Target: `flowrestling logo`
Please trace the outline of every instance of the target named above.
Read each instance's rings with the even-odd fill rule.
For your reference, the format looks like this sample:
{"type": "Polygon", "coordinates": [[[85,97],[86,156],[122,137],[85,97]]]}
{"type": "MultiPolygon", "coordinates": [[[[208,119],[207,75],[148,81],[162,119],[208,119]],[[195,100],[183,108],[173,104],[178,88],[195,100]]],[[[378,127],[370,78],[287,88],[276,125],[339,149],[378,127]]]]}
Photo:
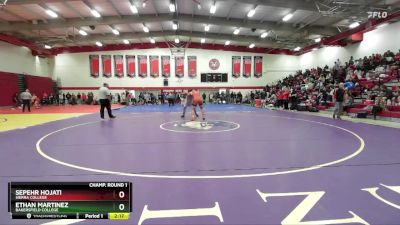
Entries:
{"type": "Polygon", "coordinates": [[[374,11],[372,12],[367,12],[368,14],[368,18],[371,19],[384,19],[388,17],[388,12],[384,11],[380,12],[382,11],[374,11]]]}

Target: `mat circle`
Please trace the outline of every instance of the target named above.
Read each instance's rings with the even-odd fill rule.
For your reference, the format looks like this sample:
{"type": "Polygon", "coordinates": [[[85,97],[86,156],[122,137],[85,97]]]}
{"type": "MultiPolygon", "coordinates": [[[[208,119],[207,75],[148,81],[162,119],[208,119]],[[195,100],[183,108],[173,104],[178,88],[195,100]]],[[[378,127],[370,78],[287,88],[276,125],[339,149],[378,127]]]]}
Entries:
{"type": "Polygon", "coordinates": [[[325,126],[337,129],[345,132],[356,138],[358,140],[359,144],[358,148],[356,149],[350,154],[341,158],[324,163],[310,166],[303,168],[294,168],[282,171],[272,172],[267,172],[243,174],[217,175],[171,175],[134,173],[115,171],[100,169],[92,168],[66,162],[52,157],[45,153],[41,147],[41,143],[47,138],[52,135],[69,129],[87,125],[90,124],[97,123],[99,122],[91,122],[83,123],[63,128],[49,133],[45,135],[37,141],[36,146],[36,151],[43,157],[58,164],[68,167],[91,172],[115,175],[124,176],[135,177],[150,178],[173,179],[221,179],[244,178],[258,177],[282,175],[287,174],[297,173],[315,170],[334,165],[344,162],[359,155],[365,148],[365,141],[359,135],[354,132],[342,127],[336,125],[315,121],[297,118],[286,117],[282,116],[272,116],[270,117],[285,119],[301,121],[306,122],[313,124],[325,126]]]}
{"type": "Polygon", "coordinates": [[[240,124],[229,121],[216,120],[212,120],[210,121],[201,122],[197,121],[175,121],[164,123],[160,125],[160,128],[167,131],[186,133],[207,133],[226,132],[235,130],[240,128],[240,124]]]}

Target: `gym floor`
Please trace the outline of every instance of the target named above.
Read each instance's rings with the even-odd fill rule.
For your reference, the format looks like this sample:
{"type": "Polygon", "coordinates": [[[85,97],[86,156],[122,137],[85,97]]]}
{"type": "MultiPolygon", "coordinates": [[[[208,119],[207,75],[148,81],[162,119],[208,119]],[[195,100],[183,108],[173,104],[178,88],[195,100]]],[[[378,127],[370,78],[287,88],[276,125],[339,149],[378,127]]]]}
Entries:
{"type": "Polygon", "coordinates": [[[29,114],[7,114],[2,111],[0,117],[0,178],[0,199],[0,224],[194,224],[377,224],[398,224],[400,220],[400,153],[398,145],[400,129],[345,120],[334,120],[325,117],[282,111],[275,111],[240,105],[206,105],[206,122],[190,122],[190,112],[181,120],[181,106],[164,106],[132,106],[114,110],[118,118],[100,120],[97,107],[82,110],[78,106],[67,113],[42,111],[38,110],[29,114]],[[34,220],[11,220],[7,210],[7,184],[11,181],[128,181],[133,183],[133,210],[129,221],[73,220],[60,221],[34,220]]]}

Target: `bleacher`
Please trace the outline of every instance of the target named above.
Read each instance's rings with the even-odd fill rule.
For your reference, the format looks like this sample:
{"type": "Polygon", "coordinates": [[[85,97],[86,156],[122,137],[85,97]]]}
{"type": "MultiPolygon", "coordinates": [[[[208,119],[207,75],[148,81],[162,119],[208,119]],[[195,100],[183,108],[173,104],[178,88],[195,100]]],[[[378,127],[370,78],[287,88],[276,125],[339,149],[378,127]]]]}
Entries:
{"type": "MultiPolygon", "coordinates": [[[[351,91],[351,95],[354,102],[350,105],[346,105],[346,112],[351,116],[361,112],[368,112],[370,115],[372,110],[372,105],[374,105],[374,101],[368,100],[371,95],[377,96],[382,94],[382,87],[386,87],[393,91],[394,94],[397,98],[400,84],[400,73],[399,69],[400,61],[400,51],[388,61],[388,58],[378,54],[369,58],[371,64],[367,67],[362,63],[363,70],[362,68],[363,73],[362,77],[354,78],[353,77],[349,80],[343,80],[340,82],[353,82],[355,87],[351,91]],[[375,61],[377,57],[379,61],[375,61]],[[366,89],[368,93],[364,93],[366,89]]],[[[315,88],[318,77],[323,76],[321,72],[323,70],[319,68],[317,69],[311,69],[311,75],[309,72],[308,77],[303,73],[300,72],[291,79],[298,82],[298,76],[301,76],[300,80],[305,77],[309,78],[310,77],[315,79],[314,84],[313,82],[314,88],[310,91],[304,91],[300,94],[309,96],[312,102],[320,91],[315,88]],[[314,75],[317,70],[318,72],[317,76],[314,75]]],[[[377,114],[377,116],[395,118],[400,118],[400,108],[398,100],[396,100],[386,107],[387,109],[377,114]]],[[[312,106],[316,108],[320,111],[333,111],[334,106],[333,102],[328,101],[323,104],[315,104],[312,106]]],[[[350,61],[348,65],[346,62],[345,74],[356,69],[355,64],[350,65],[350,61]]],[[[281,84],[290,77],[286,77],[278,82],[279,85],[272,86],[278,90],[285,86],[281,84]]],[[[333,85],[333,81],[323,84],[325,89],[326,88],[333,85]]],[[[288,88],[296,89],[295,87],[289,85],[288,88]]],[[[336,83],[339,79],[333,76],[336,83]]],[[[332,69],[329,73],[333,73],[332,69]]]]}
{"type": "Polygon", "coordinates": [[[12,73],[4,72],[0,72],[0,86],[2,93],[0,96],[0,107],[5,106],[7,107],[15,105],[15,102],[13,100],[15,94],[20,93],[27,88],[33,93],[37,95],[40,100],[44,92],[49,93],[53,93],[53,82],[51,78],[47,77],[42,77],[30,75],[12,73]]]}

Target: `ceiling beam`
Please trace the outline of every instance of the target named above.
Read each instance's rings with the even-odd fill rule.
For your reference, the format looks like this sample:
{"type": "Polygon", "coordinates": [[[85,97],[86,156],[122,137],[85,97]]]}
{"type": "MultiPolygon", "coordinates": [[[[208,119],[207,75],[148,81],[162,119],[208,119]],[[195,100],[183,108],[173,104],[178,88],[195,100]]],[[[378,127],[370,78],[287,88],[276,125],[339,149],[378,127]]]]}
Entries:
{"type": "Polygon", "coordinates": [[[78,11],[66,2],[63,2],[63,5],[73,12],[77,15],[79,16],[79,18],[83,20],[84,18],[84,16],[78,11]]]}
{"type": "Polygon", "coordinates": [[[105,16],[101,18],[88,17],[83,20],[76,18],[68,19],[64,22],[57,21],[53,20],[46,23],[42,22],[38,22],[37,24],[28,25],[24,23],[16,22],[12,23],[8,26],[0,26],[0,32],[5,31],[14,31],[26,29],[31,30],[43,29],[64,28],[75,27],[104,25],[123,24],[137,23],[150,22],[159,22],[167,20],[172,20],[172,15],[166,14],[157,16],[153,15],[143,15],[139,17],[137,16],[122,16],[121,18],[117,16],[105,16]]]}
{"type": "MultiPolygon", "coordinates": [[[[275,22],[266,22],[260,23],[259,21],[249,20],[244,21],[241,19],[236,19],[232,18],[229,20],[223,17],[211,17],[197,15],[193,16],[190,14],[179,14],[179,16],[175,16],[171,14],[160,14],[156,15],[152,14],[145,14],[139,17],[137,16],[105,16],[100,19],[90,17],[83,20],[78,18],[67,19],[66,21],[62,21],[50,20],[46,23],[42,22],[38,22],[37,24],[29,24],[18,22],[13,22],[9,24],[0,24],[0,32],[9,31],[16,31],[25,29],[32,30],[77,27],[87,26],[124,24],[139,23],[147,23],[156,22],[173,21],[193,23],[200,23],[223,26],[242,27],[253,28],[265,30],[273,30],[279,32],[287,32],[291,33],[295,32],[295,28],[293,24],[289,23],[284,23],[278,24],[275,22]]],[[[329,36],[337,34],[338,32],[335,28],[320,26],[309,26],[303,32],[307,34],[319,34],[325,36],[329,36]]]]}
{"type": "Polygon", "coordinates": [[[318,12],[318,10],[316,6],[313,1],[297,0],[283,0],[285,1],[279,0],[236,0],[236,2],[247,4],[252,4],[252,5],[256,4],[258,5],[274,7],[287,8],[295,10],[302,10],[318,12]]]}
{"type": "Polygon", "coordinates": [[[121,12],[114,3],[113,1],[108,0],[108,2],[116,13],[117,13],[117,16],[121,18],[121,14],[123,14],[121,12]]]}
{"type": "MultiPolygon", "coordinates": [[[[71,36],[69,41],[78,44],[85,42],[92,42],[93,44],[97,41],[101,41],[105,42],[110,41],[119,41],[125,39],[129,40],[136,39],[147,38],[154,37],[152,38],[165,37],[176,37],[201,38],[205,38],[215,40],[220,40],[224,41],[228,40],[237,42],[241,42],[246,44],[253,43],[257,45],[261,45],[271,47],[281,47],[281,44],[269,39],[262,39],[257,36],[246,36],[214,33],[195,32],[187,31],[176,31],[178,32],[170,31],[156,31],[154,32],[133,34],[129,32],[122,33],[118,36],[111,34],[104,34],[106,35],[98,34],[93,34],[89,36],[85,37],[78,36],[74,37],[71,36]]],[[[52,43],[54,44],[64,44],[68,41],[64,41],[60,40],[52,43]]],[[[293,44],[305,44],[303,43],[297,42],[293,41],[293,44]]],[[[35,41],[41,41],[39,39],[35,41]]]]}
{"type": "Polygon", "coordinates": [[[7,5],[17,5],[32,4],[49,3],[61,2],[74,1],[83,1],[81,0],[44,0],[46,1],[42,0],[9,0],[7,3],[7,5]]]}
{"type": "MultiPolygon", "coordinates": [[[[291,33],[295,31],[295,27],[290,23],[284,23],[278,24],[275,22],[266,22],[260,23],[259,21],[249,20],[245,21],[241,19],[231,18],[228,20],[222,17],[216,17],[210,18],[207,16],[197,16],[191,17],[190,15],[182,14],[177,18],[178,21],[194,23],[201,23],[214,25],[225,26],[253,28],[264,30],[272,30],[280,32],[287,32],[291,33]]],[[[325,36],[329,36],[334,35],[338,33],[336,29],[328,27],[320,26],[311,26],[306,29],[306,33],[315,34],[320,34],[325,36]]]]}
{"type": "MultiPolygon", "coordinates": [[[[286,1],[278,0],[237,0],[235,1],[247,4],[254,4],[267,6],[278,7],[296,9],[312,11],[318,11],[316,7],[313,2],[315,1],[297,0],[284,0],[286,1]]],[[[43,3],[65,2],[70,1],[83,1],[81,0],[11,0],[6,4],[11,5],[36,4],[43,3]]]]}

